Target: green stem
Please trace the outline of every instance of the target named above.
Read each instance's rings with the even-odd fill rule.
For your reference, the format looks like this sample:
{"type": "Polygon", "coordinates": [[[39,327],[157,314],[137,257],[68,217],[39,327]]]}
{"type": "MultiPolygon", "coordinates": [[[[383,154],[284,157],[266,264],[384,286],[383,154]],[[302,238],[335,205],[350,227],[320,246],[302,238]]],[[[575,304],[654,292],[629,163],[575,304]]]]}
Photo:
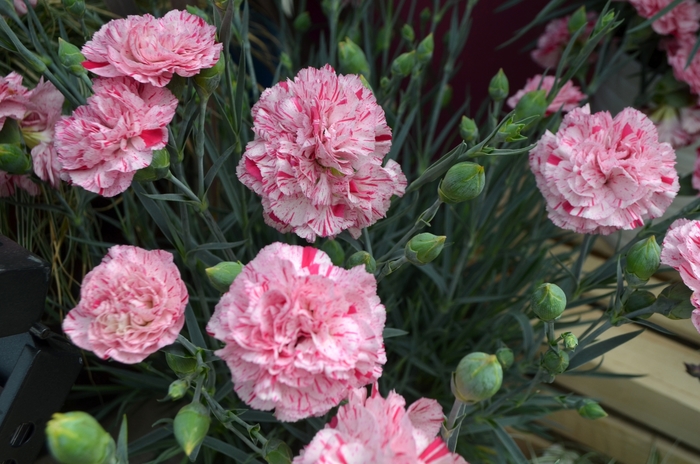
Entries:
{"type": "Polygon", "coordinates": [[[390,258],[395,251],[400,247],[406,244],[413,236],[417,231],[423,229],[426,225],[430,225],[430,221],[434,218],[442,202],[439,198],[435,203],[421,214],[411,230],[404,235],[386,254],[381,257],[378,261],[385,261],[390,258]]]}
{"type": "Polygon", "coordinates": [[[196,140],[195,153],[197,159],[198,171],[198,196],[202,201],[204,198],[204,148],[205,128],[207,104],[209,96],[202,93],[200,93],[200,99],[201,97],[198,119],[198,132],[196,140]]]}

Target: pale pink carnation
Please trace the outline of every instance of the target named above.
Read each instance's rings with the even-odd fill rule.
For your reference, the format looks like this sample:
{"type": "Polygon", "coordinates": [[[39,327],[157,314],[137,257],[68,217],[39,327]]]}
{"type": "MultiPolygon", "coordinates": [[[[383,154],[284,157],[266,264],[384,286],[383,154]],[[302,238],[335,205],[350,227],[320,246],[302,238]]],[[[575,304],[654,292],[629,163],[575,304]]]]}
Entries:
{"type": "Polygon", "coordinates": [[[591,115],[588,105],[573,110],[565,116],[557,133],[546,132],[530,153],[529,160],[539,188],[545,199],[550,219],[559,227],[587,234],[609,234],[620,229],[633,229],[643,225],[644,220],[661,216],[679,191],[678,175],[675,169],[675,153],[669,144],[658,142],[656,129],[651,120],[638,110],[626,108],[614,118],[606,111],[591,115]]]}
{"type": "Polygon", "coordinates": [[[21,120],[26,112],[26,97],[27,89],[22,84],[22,76],[13,71],[6,76],[0,78],[0,130],[2,130],[6,118],[8,117],[17,120],[21,120]]]}
{"type": "MultiPolygon", "coordinates": [[[[27,7],[24,1],[25,0],[15,0],[13,1],[15,10],[18,15],[23,15],[27,13],[28,11],[27,7]]],[[[37,5],[38,0],[29,0],[29,4],[33,7],[37,5]]]]}
{"type": "MultiPolygon", "coordinates": [[[[537,63],[544,68],[556,68],[562,56],[564,50],[568,44],[572,36],[568,26],[570,16],[554,19],[547,24],[543,33],[538,39],[537,48],[531,52],[531,58],[537,63]]],[[[578,40],[582,42],[585,41],[592,31],[598,16],[594,11],[587,14],[588,24],[586,30],[579,36],[578,40]]]]}
{"type": "Polygon", "coordinates": [[[221,43],[215,43],[216,27],[208,24],[201,18],[186,11],[172,10],[159,20],[148,14],[113,20],[104,25],[81,49],[86,60],[83,64],[85,68],[100,76],[109,77],[128,76],[140,82],[162,87],[168,83],[174,74],[184,77],[190,77],[198,74],[200,70],[213,67],[217,62],[223,47],[221,43]]]}
{"type": "Polygon", "coordinates": [[[80,107],[69,117],[63,117],[55,126],[55,144],[62,169],[69,177],[71,181],[89,191],[108,197],[121,193],[129,187],[136,171],[149,166],[152,160],[152,151],[165,147],[168,139],[167,126],[174,116],[178,100],[168,89],[155,87],[149,84],[141,84],[129,78],[115,78],[95,79],[93,83],[94,95],[88,98],[88,104],[80,107]]]}
{"type": "MultiPolygon", "coordinates": [[[[575,86],[569,79],[561,88],[556,96],[546,110],[545,116],[552,115],[561,109],[563,113],[568,112],[577,107],[586,96],[581,92],[579,87],[575,86]]],[[[507,100],[507,104],[513,109],[526,93],[540,89],[550,92],[555,82],[555,76],[548,76],[537,75],[527,80],[525,87],[512,96],[507,100]]]]}
{"type": "Polygon", "coordinates": [[[314,241],[317,236],[334,236],[347,229],[356,239],[362,230],[386,215],[392,195],[404,195],[406,179],[398,164],[390,159],[383,168],[382,161],[390,149],[392,137],[383,109],[378,105],[372,92],[354,75],[337,75],[331,66],[327,65],[321,69],[307,68],[300,71],[293,81],[288,80],[264,91],[252,110],[255,137],[247,146],[236,172],[242,183],[262,197],[263,213],[266,223],[282,232],[292,231],[308,241],[314,241]]]}
{"type": "Polygon", "coordinates": [[[690,86],[690,90],[696,94],[700,94],[700,54],[696,54],[686,69],[686,64],[694,45],[696,39],[694,35],[690,35],[673,39],[666,43],[667,59],[669,64],[672,68],[675,76],[678,80],[686,83],[690,86]]]}
{"type": "MultiPolygon", "coordinates": [[[[659,34],[664,35],[681,35],[694,34],[700,27],[700,5],[694,0],[684,0],[670,11],[652,23],[652,29],[659,34]]],[[[635,7],[639,15],[647,19],[652,17],[670,4],[674,0],[629,0],[631,4],[635,7]]]]}
{"type": "Polygon", "coordinates": [[[188,301],[188,292],[170,253],[162,250],[149,251],[133,246],[116,245],[111,248],[100,264],[91,270],[83,279],[78,305],[68,313],[63,323],[63,329],[74,344],[104,359],[111,358],[120,362],[130,364],[141,362],[151,354],[175,341],[185,322],[185,308],[188,301]]]}
{"type": "Polygon", "coordinates": [[[17,188],[21,188],[33,196],[39,195],[39,187],[32,181],[28,175],[13,175],[4,171],[0,171],[0,197],[8,197],[14,195],[17,188]]]}
{"type": "Polygon", "coordinates": [[[370,397],[368,399],[366,387],[353,390],[348,399],[348,403],[339,408],[338,413],[326,427],[318,432],[306,448],[292,462],[296,464],[467,464],[463,458],[455,453],[451,453],[438,434],[444,418],[442,408],[435,400],[424,398],[419,399],[406,409],[405,399],[394,391],[390,392],[386,399],[382,398],[375,383],[370,397]]]}
{"type": "Polygon", "coordinates": [[[662,245],[661,262],[677,270],[686,286],[694,292],[690,299],[696,309],[692,312],[691,320],[696,328],[700,333],[700,221],[684,219],[678,219],[671,224],[662,245]]]}
{"type": "Polygon", "coordinates": [[[275,409],[275,416],[282,421],[293,421],[324,414],[346,397],[352,389],[372,383],[380,376],[386,359],[382,334],[385,322],[385,309],[376,293],[376,279],[361,266],[347,270],[334,266],[326,254],[314,248],[275,243],[262,249],[256,257],[247,264],[221,299],[207,327],[209,333],[227,345],[215,353],[229,365],[237,394],[250,407],[261,410],[275,409]]]}

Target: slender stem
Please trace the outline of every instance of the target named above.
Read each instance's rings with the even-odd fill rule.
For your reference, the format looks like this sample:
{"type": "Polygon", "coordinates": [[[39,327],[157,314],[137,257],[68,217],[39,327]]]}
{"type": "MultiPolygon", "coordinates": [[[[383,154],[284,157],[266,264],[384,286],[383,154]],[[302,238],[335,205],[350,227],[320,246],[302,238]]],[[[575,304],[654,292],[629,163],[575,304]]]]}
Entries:
{"type": "Polygon", "coordinates": [[[430,225],[430,222],[434,217],[442,203],[441,199],[437,199],[434,204],[422,213],[410,231],[405,234],[386,254],[381,257],[378,261],[385,261],[400,247],[406,244],[415,233],[423,228],[427,225],[430,225]]]}
{"type": "Polygon", "coordinates": [[[549,322],[545,322],[545,326],[546,334],[549,344],[552,346],[556,345],[556,340],[554,329],[554,322],[552,321],[547,321],[549,322]]]}
{"type": "Polygon", "coordinates": [[[209,96],[207,95],[200,94],[201,99],[198,120],[198,132],[196,140],[195,153],[197,159],[198,171],[198,197],[203,200],[204,198],[204,148],[205,128],[207,104],[209,96]]]}
{"type": "Polygon", "coordinates": [[[362,231],[364,239],[365,239],[365,248],[367,252],[371,255],[373,254],[372,251],[372,247],[370,237],[367,228],[364,228],[362,231]]]}

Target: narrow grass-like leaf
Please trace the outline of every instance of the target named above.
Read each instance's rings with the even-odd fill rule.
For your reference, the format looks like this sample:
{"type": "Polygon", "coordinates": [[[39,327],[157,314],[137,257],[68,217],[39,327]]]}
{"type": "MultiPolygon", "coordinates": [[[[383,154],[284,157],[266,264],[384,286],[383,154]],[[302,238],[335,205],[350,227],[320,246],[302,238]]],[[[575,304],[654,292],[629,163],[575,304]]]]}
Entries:
{"type": "Polygon", "coordinates": [[[571,358],[567,371],[573,370],[582,365],[601,356],[615,348],[633,339],[642,333],[644,329],[636,331],[622,334],[594,344],[587,347],[579,353],[577,353],[573,356],[571,358]]]}

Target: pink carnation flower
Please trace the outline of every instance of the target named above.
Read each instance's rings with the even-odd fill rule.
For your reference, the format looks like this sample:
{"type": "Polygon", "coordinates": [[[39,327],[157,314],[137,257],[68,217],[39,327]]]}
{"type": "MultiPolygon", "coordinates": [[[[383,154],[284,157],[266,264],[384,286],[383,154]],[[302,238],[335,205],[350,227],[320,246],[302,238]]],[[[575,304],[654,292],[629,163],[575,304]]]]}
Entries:
{"type": "MultiPolygon", "coordinates": [[[[28,11],[27,7],[24,1],[25,0],[15,0],[13,1],[15,10],[18,15],[23,15],[27,13],[28,11]]],[[[29,4],[33,7],[35,7],[37,3],[38,0],[29,0],[29,4]]]]}
{"type": "Polygon", "coordinates": [[[82,282],[79,304],[68,313],[63,323],[63,329],[74,344],[105,359],[110,357],[120,362],[130,364],[141,362],[151,354],[175,341],[185,322],[184,310],[188,301],[187,290],[174,263],[172,254],[162,250],[148,251],[137,247],[118,245],[112,247],[99,265],[90,271],[82,282]]]}
{"type": "MultiPolygon", "coordinates": [[[[547,109],[545,115],[548,116],[557,112],[561,108],[564,113],[568,112],[577,107],[582,100],[587,96],[580,91],[580,88],[576,86],[569,80],[563,85],[554,99],[547,109]]],[[[513,109],[526,93],[540,89],[545,90],[549,93],[554,85],[555,80],[555,76],[547,76],[537,75],[528,79],[524,88],[508,99],[507,104],[513,109]]]]}
{"type": "Polygon", "coordinates": [[[104,25],[81,49],[86,60],[83,64],[85,68],[100,76],[109,77],[128,76],[140,82],[162,87],[168,83],[174,74],[184,77],[190,77],[198,74],[200,70],[213,67],[217,62],[223,47],[221,43],[215,43],[216,28],[206,23],[202,18],[184,11],[172,10],[159,20],[148,14],[141,16],[130,16],[124,19],[113,20],[104,25]]]}
{"type": "Polygon", "coordinates": [[[17,187],[21,188],[33,196],[39,195],[39,187],[32,181],[28,175],[13,175],[4,171],[0,171],[0,197],[8,197],[14,195],[17,187]]]}
{"type": "Polygon", "coordinates": [[[406,409],[406,403],[402,396],[393,391],[385,399],[380,396],[375,382],[372,393],[368,399],[366,387],[357,389],[350,394],[347,404],[340,407],[337,416],[323,429],[318,432],[308,446],[293,460],[293,464],[363,464],[367,463],[380,464],[468,464],[460,455],[450,452],[442,439],[436,436],[440,430],[443,420],[443,412],[436,400],[421,398],[406,409]]]}
{"type": "Polygon", "coordinates": [[[324,414],[346,397],[350,390],[374,382],[381,374],[386,358],[382,335],[385,322],[385,309],[376,293],[376,279],[361,266],[347,270],[334,266],[326,254],[314,248],[275,243],[262,249],[256,257],[247,264],[221,299],[207,327],[209,333],[227,345],[216,353],[229,365],[237,394],[247,405],[260,410],[275,410],[275,416],[281,421],[293,421],[324,414]]]}
{"type": "Polygon", "coordinates": [[[672,67],[675,77],[680,81],[687,83],[693,93],[700,94],[700,54],[696,54],[688,67],[686,69],[686,63],[694,46],[696,40],[694,35],[684,36],[668,41],[666,46],[668,63],[672,67]]]}
{"type": "Polygon", "coordinates": [[[68,175],[71,181],[87,190],[108,197],[121,193],[129,187],[136,171],[148,166],[152,160],[152,151],[165,147],[168,139],[167,126],[174,116],[178,100],[169,90],[139,83],[128,77],[94,80],[93,87],[95,94],[88,99],[88,104],[80,107],[69,117],[63,117],[56,125],[55,144],[63,171],[68,175]]]}
{"type": "MultiPolygon", "coordinates": [[[[659,34],[664,35],[681,35],[694,34],[700,27],[700,5],[694,0],[684,0],[670,11],[652,23],[652,29],[659,34]]],[[[628,0],[635,8],[640,16],[648,19],[659,13],[662,9],[668,6],[673,0],[628,0]]]]}
{"type": "Polygon", "coordinates": [[[691,298],[691,302],[695,307],[691,319],[696,328],[700,333],[700,221],[684,219],[678,219],[672,223],[663,241],[661,255],[661,262],[677,270],[686,286],[694,292],[691,298]]]}
{"type": "MultiPolygon", "coordinates": [[[[571,39],[572,35],[568,27],[570,15],[562,18],[558,18],[551,21],[546,25],[544,33],[538,39],[537,48],[531,52],[531,58],[537,63],[544,68],[556,68],[566,47],[571,39]]],[[[591,33],[598,16],[594,11],[587,14],[588,24],[587,29],[579,37],[579,41],[584,41],[591,33]]]]}
{"type": "Polygon", "coordinates": [[[632,229],[643,225],[643,220],[661,216],[679,190],[678,174],[675,170],[675,153],[669,143],[658,143],[656,128],[644,114],[632,108],[626,108],[614,118],[606,111],[591,115],[588,105],[573,110],[565,116],[557,133],[546,132],[530,153],[529,160],[539,188],[545,199],[550,219],[559,227],[586,234],[609,234],[620,229],[632,229]]]}
{"type": "Polygon", "coordinates": [[[404,195],[406,179],[397,163],[390,159],[383,168],[381,162],[390,149],[392,136],[383,111],[372,94],[355,75],[337,75],[331,66],[327,65],[321,69],[305,68],[291,81],[282,82],[264,91],[252,110],[255,138],[249,143],[237,169],[237,174],[242,183],[262,197],[263,212],[266,223],[282,232],[292,231],[311,242],[318,236],[334,236],[347,229],[356,239],[362,230],[386,215],[392,195],[404,195]]]}
{"type": "Polygon", "coordinates": [[[0,130],[2,130],[6,118],[8,117],[17,120],[21,120],[26,112],[26,97],[27,89],[22,86],[22,76],[13,71],[5,77],[0,77],[0,130]]]}

